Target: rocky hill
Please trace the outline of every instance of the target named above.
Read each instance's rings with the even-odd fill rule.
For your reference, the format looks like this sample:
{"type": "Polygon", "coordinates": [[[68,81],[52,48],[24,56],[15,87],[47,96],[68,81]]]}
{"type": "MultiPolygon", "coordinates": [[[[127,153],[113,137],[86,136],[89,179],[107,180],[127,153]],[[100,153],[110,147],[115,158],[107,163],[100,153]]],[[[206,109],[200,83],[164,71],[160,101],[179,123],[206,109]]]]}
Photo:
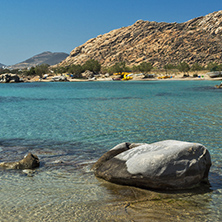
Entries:
{"type": "Polygon", "coordinates": [[[34,56],[20,63],[11,66],[8,68],[16,69],[20,69],[27,68],[38,65],[43,64],[54,65],[59,63],[65,59],[68,55],[67,53],[57,52],[53,53],[48,51],[34,56]]]}
{"type": "Polygon", "coordinates": [[[153,22],[140,20],[130,26],[110,31],[110,32],[89,40],[84,44],[75,48],[66,59],[59,64],[59,66],[64,66],[72,64],[81,64],[90,59],[98,60],[103,66],[109,66],[121,61],[125,61],[129,65],[138,64],[143,61],[150,62],[157,67],[161,67],[168,63],[178,64],[178,62],[186,62],[190,64],[197,62],[200,64],[205,65],[212,62],[222,63],[222,11],[218,11],[207,15],[193,19],[183,23],[179,23],[153,22]]]}

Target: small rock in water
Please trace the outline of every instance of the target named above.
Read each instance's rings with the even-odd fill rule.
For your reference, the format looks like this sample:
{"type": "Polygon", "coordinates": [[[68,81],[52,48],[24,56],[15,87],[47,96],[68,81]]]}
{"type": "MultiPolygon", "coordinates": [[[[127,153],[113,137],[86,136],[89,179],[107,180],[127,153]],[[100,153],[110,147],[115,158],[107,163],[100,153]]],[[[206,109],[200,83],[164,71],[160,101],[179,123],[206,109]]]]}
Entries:
{"type": "Polygon", "coordinates": [[[40,163],[38,157],[35,155],[31,153],[28,153],[22,160],[15,162],[4,162],[0,163],[0,167],[6,168],[9,169],[33,169],[39,167],[40,163]]]}
{"type": "Polygon", "coordinates": [[[35,170],[25,169],[21,171],[24,173],[29,177],[33,177],[35,173],[35,170]]]}
{"type": "Polygon", "coordinates": [[[65,162],[62,160],[56,160],[51,163],[56,164],[60,164],[65,162]]]}

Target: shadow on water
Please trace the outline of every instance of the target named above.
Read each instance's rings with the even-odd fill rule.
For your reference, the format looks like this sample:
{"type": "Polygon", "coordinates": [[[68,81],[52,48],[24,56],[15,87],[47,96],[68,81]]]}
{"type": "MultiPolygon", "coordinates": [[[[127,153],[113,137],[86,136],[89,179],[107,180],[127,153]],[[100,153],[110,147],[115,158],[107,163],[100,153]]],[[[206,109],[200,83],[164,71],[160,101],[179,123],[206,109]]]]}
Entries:
{"type": "Polygon", "coordinates": [[[17,97],[13,96],[3,97],[0,96],[0,103],[3,102],[11,103],[14,102],[30,101],[45,101],[49,99],[45,98],[29,98],[17,97]]]}
{"type": "Polygon", "coordinates": [[[207,92],[214,92],[221,91],[221,89],[219,89],[213,86],[199,86],[195,87],[189,88],[191,87],[189,87],[184,90],[195,91],[200,91],[201,93],[201,91],[205,92],[209,91],[207,92]]]}
{"type": "Polygon", "coordinates": [[[185,190],[165,191],[149,189],[142,189],[130,186],[126,186],[110,183],[101,179],[98,179],[100,186],[104,187],[107,192],[113,197],[111,204],[115,210],[117,206],[125,211],[128,216],[128,219],[132,219],[136,221],[207,221],[211,217],[213,221],[221,221],[222,217],[218,216],[218,209],[220,212],[220,200],[222,193],[222,175],[212,169],[209,174],[209,184],[202,184],[198,187],[193,189],[185,190]]]}
{"type": "Polygon", "coordinates": [[[105,187],[109,192],[119,197],[120,198],[124,198],[132,200],[137,200],[141,198],[143,199],[146,198],[150,200],[154,197],[155,200],[157,195],[161,200],[161,196],[164,200],[164,197],[182,197],[196,195],[209,193],[213,192],[213,190],[210,184],[203,183],[199,186],[195,188],[190,189],[178,190],[167,190],[149,189],[145,189],[132,186],[122,185],[111,183],[98,178],[96,178],[100,181],[100,185],[105,187]]]}
{"type": "Polygon", "coordinates": [[[207,219],[207,217],[211,212],[209,208],[212,200],[212,194],[213,190],[208,186],[203,185],[198,188],[189,190],[175,191],[166,191],[152,190],[142,189],[134,187],[128,186],[124,186],[111,183],[98,179],[101,186],[105,188],[109,195],[113,197],[110,202],[109,209],[112,210],[120,211],[120,209],[125,212],[129,220],[142,221],[173,221],[177,220],[188,221],[202,221],[203,219],[207,219]]]}
{"type": "Polygon", "coordinates": [[[46,83],[42,82],[31,82],[29,83],[28,82],[24,83],[17,84],[13,87],[20,88],[39,88],[48,87],[50,86],[46,83]]]}
{"type": "Polygon", "coordinates": [[[219,190],[220,188],[222,191],[222,175],[218,174],[220,173],[214,172],[210,172],[209,175],[209,179],[211,187],[211,189],[215,191],[215,190],[219,190]]]}
{"type": "Polygon", "coordinates": [[[176,94],[165,92],[161,92],[163,93],[157,93],[156,96],[164,97],[167,96],[176,96],[176,94]]]}

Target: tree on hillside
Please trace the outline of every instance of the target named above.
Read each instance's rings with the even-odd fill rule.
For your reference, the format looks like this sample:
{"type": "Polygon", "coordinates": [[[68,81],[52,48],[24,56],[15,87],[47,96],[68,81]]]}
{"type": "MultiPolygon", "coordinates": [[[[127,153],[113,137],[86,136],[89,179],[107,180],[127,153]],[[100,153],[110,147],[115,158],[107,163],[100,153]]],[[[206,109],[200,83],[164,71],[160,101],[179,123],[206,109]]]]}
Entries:
{"type": "Polygon", "coordinates": [[[36,68],[32,66],[29,70],[28,73],[28,75],[36,75],[35,69],[36,68]]]}
{"type": "Polygon", "coordinates": [[[219,65],[216,63],[214,63],[210,62],[207,66],[207,70],[212,71],[221,71],[219,69],[219,65]]]}
{"type": "Polygon", "coordinates": [[[125,72],[129,71],[129,67],[127,67],[125,62],[118,62],[116,63],[108,69],[109,74],[110,73],[114,73],[125,72]]]}
{"type": "Polygon", "coordinates": [[[221,71],[222,71],[222,64],[218,65],[218,70],[221,71]]]}
{"type": "Polygon", "coordinates": [[[76,65],[74,64],[70,66],[68,70],[68,72],[73,74],[75,78],[81,78],[82,77],[81,73],[83,72],[83,67],[80,65],[76,65]]]}
{"type": "Polygon", "coordinates": [[[139,71],[138,66],[134,65],[131,67],[132,72],[138,72],[139,71]]]}
{"type": "Polygon", "coordinates": [[[100,63],[96,60],[90,59],[91,60],[87,60],[83,66],[83,70],[85,71],[87,70],[91,71],[95,73],[98,73],[100,71],[101,67],[100,63]]]}
{"type": "Polygon", "coordinates": [[[11,70],[7,69],[0,68],[0,74],[9,73],[11,72],[9,71],[11,70]]]}
{"type": "Polygon", "coordinates": [[[164,68],[166,72],[167,75],[169,69],[170,70],[177,68],[173,65],[174,64],[169,63],[165,65],[164,64],[164,68]]]}
{"type": "Polygon", "coordinates": [[[140,72],[142,72],[147,73],[151,71],[153,67],[151,63],[146,62],[142,62],[138,67],[140,72]]]}
{"type": "Polygon", "coordinates": [[[49,70],[48,69],[49,65],[47,64],[40,64],[42,65],[38,65],[35,67],[35,71],[36,75],[39,75],[40,77],[41,79],[43,75],[44,74],[48,73],[49,70]]]}
{"type": "Polygon", "coordinates": [[[197,73],[199,71],[203,70],[203,67],[197,63],[194,63],[191,68],[191,71],[193,71],[197,73]]]}
{"type": "Polygon", "coordinates": [[[186,62],[183,62],[179,63],[177,67],[180,72],[188,73],[190,69],[190,67],[186,62]]]}
{"type": "Polygon", "coordinates": [[[53,72],[56,74],[62,74],[67,72],[69,68],[70,67],[55,67],[57,68],[52,68],[53,72]]]}
{"type": "Polygon", "coordinates": [[[36,75],[35,69],[36,68],[32,66],[29,70],[27,69],[24,70],[23,73],[28,76],[32,76],[36,75]]]}

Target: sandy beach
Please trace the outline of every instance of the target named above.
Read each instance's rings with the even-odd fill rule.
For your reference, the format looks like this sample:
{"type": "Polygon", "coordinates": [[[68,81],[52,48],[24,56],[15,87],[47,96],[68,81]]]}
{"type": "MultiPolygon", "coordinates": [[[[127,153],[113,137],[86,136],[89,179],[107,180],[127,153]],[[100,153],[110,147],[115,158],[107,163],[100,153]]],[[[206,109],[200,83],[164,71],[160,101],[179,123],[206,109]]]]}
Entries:
{"type": "MultiPolygon", "coordinates": [[[[134,74],[132,75],[132,79],[127,81],[161,81],[178,80],[182,81],[187,80],[185,81],[191,80],[200,81],[198,80],[203,80],[222,81],[222,77],[214,78],[209,77],[209,76],[206,72],[204,73],[197,73],[198,77],[193,77],[194,73],[189,74],[189,76],[185,78],[183,73],[171,74],[167,75],[163,73],[153,74],[155,76],[152,78],[145,78],[145,74],[134,74]]],[[[59,82],[55,80],[52,79],[56,77],[56,76],[61,77],[61,76],[65,77],[66,81],[73,82],[77,82],[96,81],[112,81],[117,77],[114,75],[110,75],[108,76],[104,74],[101,74],[95,75],[95,77],[91,79],[81,79],[73,78],[68,75],[64,75],[61,74],[57,75],[49,75],[46,79],[42,79],[36,76],[32,78],[33,77],[22,77],[25,83],[26,82],[59,82]]]]}

